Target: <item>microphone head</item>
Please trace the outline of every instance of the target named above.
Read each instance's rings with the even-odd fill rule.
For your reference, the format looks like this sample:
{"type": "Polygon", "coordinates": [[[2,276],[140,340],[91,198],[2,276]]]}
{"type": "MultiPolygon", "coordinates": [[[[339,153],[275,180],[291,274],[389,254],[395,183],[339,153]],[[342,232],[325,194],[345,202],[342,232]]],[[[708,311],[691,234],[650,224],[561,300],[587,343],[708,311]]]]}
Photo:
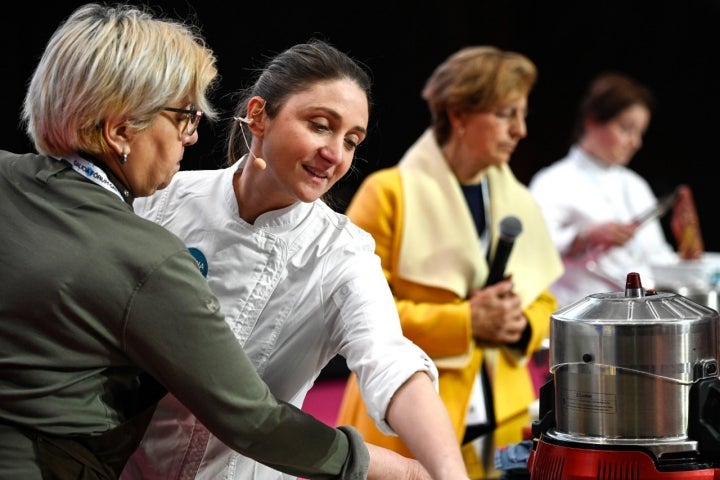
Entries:
{"type": "Polygon", "coordinates": [[[522,230],[522,226],[521,222],[518,217],[512,215],[508,215],[502,219],[499,226],[500,232],[501,237],[511,240],[513,240],[520,234],[522,230]]]}
{"type": "Polygon", "coordinates": [[[254,157],[253,163],[255,167],[261,170],[264,170],[267,166],[267,165],[264,159],[259,157],[252,156],[254,157]]]}

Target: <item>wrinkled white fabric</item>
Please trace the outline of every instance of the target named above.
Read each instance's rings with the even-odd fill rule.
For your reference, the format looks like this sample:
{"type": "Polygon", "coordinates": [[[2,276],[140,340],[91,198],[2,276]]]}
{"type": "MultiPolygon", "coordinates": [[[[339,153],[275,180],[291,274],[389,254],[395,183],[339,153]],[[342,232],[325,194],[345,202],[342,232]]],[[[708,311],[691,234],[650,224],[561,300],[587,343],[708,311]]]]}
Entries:
{"type": "Polygon", "coordinates": [[[656,282],[651,268],[652,264],[673,263],[677,261],[677,255],[665,236],[660,221],[656,218],[642,225],[632,239],[624,245],[603,252],[593,251],[576,258],[569,257],[566,253],[577,234],[592,225],[610,221],[629,222],[639,215],[657,204],[658,200],[646,180],[629,168],[617,165],[607,166],[575,145],[570,150],[567,156],[551,165],[539,170],[533,177],[529,185],[530,190],[539,204],[556,247],[562,255],[565,268],[563,276],[555,282],[551,289],[556,296],[561,307],[592,294],[623,290],[628,272],[639,272],[644,288],[653,288],[656,282]]]}
{"type": "MultiPolygon", "coordinates": [[[[261,215],[252,226],[240,218],[231,182],[235,166],[219,170],[178,172],[169,186],[152,197],[136,200],[134,207],[137,213],[166,227],[180,237],[188,247],[203,253],[207,263],[207,279],[212,291],[219,299],[227,321],[261,376],[277,398],[301,406],[308,391],[324,366],[337,354],[341,354],[372,396],[366,399],[369,409],[388,433],[392,432],[383,420],[387,406],[396,389],[417,371],[426,371],[437,385],[437,371],[429,357],[402,334],[395,304],[375,253],[373,238],[321,201],[302,203],[261,215]]],[[[232,451],[205,430],[191,414],[171,396],[162,400],[141,445],[123,473],[122,479],[284,479],[291,478],[232,451]]]]}

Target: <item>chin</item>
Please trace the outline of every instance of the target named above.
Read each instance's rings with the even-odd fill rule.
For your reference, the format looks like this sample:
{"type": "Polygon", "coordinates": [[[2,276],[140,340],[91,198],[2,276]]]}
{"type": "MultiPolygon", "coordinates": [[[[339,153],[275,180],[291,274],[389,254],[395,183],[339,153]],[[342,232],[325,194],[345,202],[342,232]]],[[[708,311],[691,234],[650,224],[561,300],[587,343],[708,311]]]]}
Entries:
{"type": "Polygon", "coordinates": [[[320,198],[326,193],[325,189],[319,192],[313,189],[308,190],[300,191],[296,191],[296,199],[304,203],[311,203],[320,198]]]}
{"type": "Polygon", "coordinates": [[[298,197],[298,201],[305,203],[311,203],[317,200],[317,199],[321,198],[322,195],[316,195],[312,194],[314,195],[302,195],[298,197]]]}
{"type": "Polygon", "coordinates": [[[504,155],[500,155],[495,157],[488,165],[488,166],[492,166],[499,167],[510,162],[511,157],[508,153],[504,155]]]}

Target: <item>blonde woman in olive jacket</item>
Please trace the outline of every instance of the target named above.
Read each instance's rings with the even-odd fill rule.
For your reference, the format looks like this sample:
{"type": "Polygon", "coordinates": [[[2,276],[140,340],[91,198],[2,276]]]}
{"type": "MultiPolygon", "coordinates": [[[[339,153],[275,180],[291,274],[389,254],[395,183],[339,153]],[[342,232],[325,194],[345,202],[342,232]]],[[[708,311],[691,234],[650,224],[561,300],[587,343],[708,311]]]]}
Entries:
{"type": "MultiPolygon", "coordinates": [[[[370,174],[356,193],[346,212],[353,222],[373,235],[386,278],[396,299],[404,334],[432,357],[440,372],[440,394],[452,418],[459,442],[464,443],[463,451],[469,476],[482,479],[492,469],[492,449],[522,440],[522,428],[530,425],[529,408],[536,396],[526,362],[549,334],[549,320],[558,303],[548,288],[562,272],[561,260],[549,237],[541,212],[525,186],[516,179],[507,164],[517,142],[526,135],[525,119],[527,96],[536,76],[534,65],[522,55],[500,51],[492,47],[469,47],[454,54],[434,72],[423,92],[433,115],[433,128],[427,130],[406,153],[397,166],[370,174]],[[511,214],[519,219],[523,228],[513,244],[503,280],[485,288],[489,267],[488,261],[495,253],[501,220],[511,214]],[[484,199],[479,209],[471,208],[468,198],[484,199]],[[465,439],[467,430],[480,432],[481,437],[465,439]],[[465,197],[464,190],[475,193],[477,197],[465,197]]],[[[410,455],[400,440],[376,428],[378,419],[369,418],[355,378],[350,376],[338,421],[358,428],[367,441],[410,455]]],[[[373,402],[368,394],[364,401],[373,402]]]]}

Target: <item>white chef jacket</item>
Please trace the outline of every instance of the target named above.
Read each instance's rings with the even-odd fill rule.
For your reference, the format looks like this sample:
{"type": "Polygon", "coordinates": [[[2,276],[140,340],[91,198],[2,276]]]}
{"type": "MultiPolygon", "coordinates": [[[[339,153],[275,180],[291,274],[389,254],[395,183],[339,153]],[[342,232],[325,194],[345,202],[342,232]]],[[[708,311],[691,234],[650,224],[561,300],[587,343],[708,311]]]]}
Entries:
{"type": "MultiPolygon", "coordinates": [[[[415,371],[427,372],[437,387],[437,370],[428,356],[403,335],[395,304],[374,249],[372,237],[321,201],[300,203],[261,215],[252,226],[240,218],[232,185],[233,167],[218,170],[178,172],[168,187],[148,198],[135,200],[134,208],[138,214],[164,226],[179,236],[194,253],[200,267],[206,269],[209,286],[220,301],[226,320],[260,375],[277,398],[301,407],[306,395],[323,367],[338,353],[345,358],[349,369],[356,373],[365,393],[369,412],[386,433],[393,433],[384,420],[386,409],[393,394],[415,371]]],[[[210,433],[172,396],[168,395],[160,403],[142,443],[123,473],[121,479],[285,479],[292,478],[232,451],[210,433]]]]}
{"type": "Polygon", "coordinates": [[[540,169],[531,180],[528,187],[541,208],[553,241],[562,256],[565,269],[564,273],[551,287],[561,307],[595,293],[623,291],[627,274],[638,271],[644,288],[654,288],[656,280],[652,275],[651,264],[675,263],[679,258],[668,242],[658,218],[648,221],[639,228],[633,238],[623,246],[615,247],[603,252],[596,249],[577,257],[568,257],[567,252],[577,234],[593,225],[610,221],[629,222],[648,209],[656,205],[658,201],[646,180],[626,166],[605,164],[591,156],[575,144],[569,151],[568,155],[549,166],[540,169]]]}

